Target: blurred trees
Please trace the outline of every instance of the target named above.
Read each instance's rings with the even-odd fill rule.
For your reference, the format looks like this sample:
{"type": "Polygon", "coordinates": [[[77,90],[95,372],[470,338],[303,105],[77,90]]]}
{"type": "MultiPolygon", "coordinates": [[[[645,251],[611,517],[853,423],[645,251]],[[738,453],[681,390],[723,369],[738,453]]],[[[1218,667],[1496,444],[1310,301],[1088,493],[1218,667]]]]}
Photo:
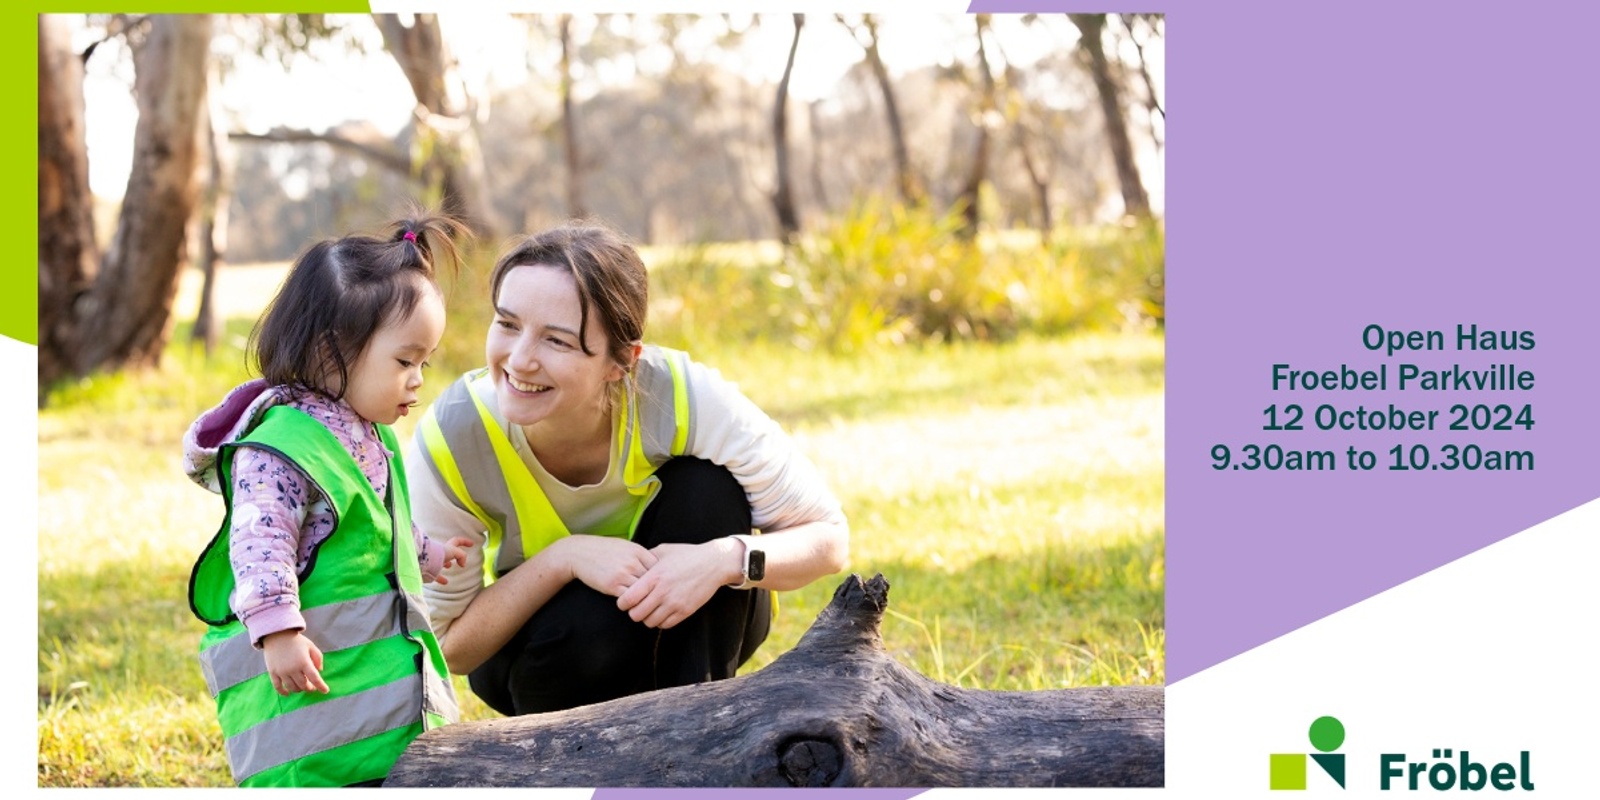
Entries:
{"type": "MultiPolygon", "coordinates": [[[[805,31],[801,16],[517,15],[503,23],[525,31],[524,73],[465,79],[447,14],[343,16],[225,17],[208,49],[210,17],[143,17],[131,42],[136,63],[140,150],[116,234],[102,256],[92,231],[83,142],[82,56],[74,51],[58,17],[40,18],[40,385],[103,365],[150,362],[164,341],[186,223],[224,225],[214,236],[192,236],[197,254],[226,242],[231,261],[288,259],[314,239],[376,224],[409,197],[441,205],[466,218],[489,240],[587,214],[606,220],[646,243],[802,237],[872,195],[895,195],[912,205],[967,209],[963,229],[1075,225],[1151,210],[1138,159],[1159,158],[1164,117],[1157,70],[1151,68],[1164,31],[1159,15],[952,16],[936,42],[891,15],[842,15],[805,31]],[[365,92],[381,81],[405,81],[415,106],[399,131],[358,117],[315,131],[261,121],[260,109],[292,104],[295,98],[253,96],[235,85],[236,66],[251,59],[288,70],[301,58],[336,59],[368,48],[400,69],[353,72],[351,92],[365,92]],[[854,42],[852,63],[827,95],[796,97],[795,87],[838,60],[840,42],[854,42]],[[213,125],[236,146],[200,149],[207,68],[214,70],[213,125]],[[886,52],[929,47],[923,66],[893,72],[886,52]],[[784,48],[744,46],[763,26],[783,33],[784,48]],[[202,190],[220,206],[200,214],[195,203],[202,190]],[[250,107],[256,128],[241,125],[241,107],[250,107]]],[[[96,27],[135,20],[96,16],[96,27]]]]}
{"type": "Polygon", "coordinates": [[[805,19],[803,14],[794,14],[794,33],[784,71],[776,92],[773,116],[773,139],[776,158],[776,187],[773,194],[773,203],[779,226],[780,238],[787,244],[793,244],[799,235],[800,223],[794,201],[790,164],[789,132],[787,111],[789,86],[793,72],[805,19]]]}
{"type": "Polygon", "coordinates": [[[1106,52],[1103,37],[1107,15],[1074,13],[1067,15],[1080,32],[1080,47],[1085,56],[1099,96],[1107,134],[1120,185],[1126,213],[1137,218],[1149,218],[1151,214],[1149,199],[1135,162],[1132,142],[1128,132],[1122,97],[1122,82],[1113,75],[1111,63],[1106,52]]]}
{"type": "MultiPolygon", "coordinates": [[[[796,109],[793,85],[822,60],[807,48],[822,48],[824,30],[807,31],[791,70],[783,146],[777,143],[775,99],[782,75],[763,81],[730,56],[735,44],[750,33],[721,17],[551,14],[507,18],[526,30],[526,79],[475,89],[468,116],[480,150],[487,204],[511,233],[544,227],[579,214],[605,219],[646,243],[782,237],[785,226],[774,204],[783,186],[801,230],[848,209],[862,195],[883,191],[948,209],[965,199],[981,225],[1046,227],[1099,221],[1123,212],[1116,152],[1087,54],[1074,42],[1078,29],[1060,14],[986,30],[987,80],[979,66],[974,18],[953,16],[948,26],[965,30],[965,42],[932,64],[896,74],[883,62],[883,48],[908,35],[893,15],[835,15],[831,23],[857,44],[855,62],[831,93],[796,109]],[[1026,36],[1060,41],[1057,49],[1018,55],[1026,36]]],[[[358,120],[300,142],[337,139],[335,148],[241,147],[232,249],[237,260],[285,259],[308,239],[353,224],[371,224],[382,209],[349,208],[347,199],[419,194],[417,168],[378,156],[427,151],[427,139],[415,126],[387,135],[358,120]],[[244,227],[251,216],[283,220],[280,244],[244,227]],[[369,168],[356,168],[357,187],[341,186],[330,176],[359,151],[369,168]],[[298,201],[279,189],[287,169],[312,188],[298,201]],[[316,202],[315,215],[274,207],[292,202],[316,202]],[[325,224],[286,222],[308,218],[325,224]]],[[[1156,76],[1144,81],[1145,60],[1131,49],[1133,28],[1113,20],[1102,31],[1108,79],[1117,85],[1132,154],[1159,133],[1156,76]]],[[[783,32],[784,47],[760,55],[781,67],[794,43],[792,15],[754,17],[757,23],[783,32]]],[[[1134,25],[1145,51],[1160,48],[1160,18],[1141,14],[1134,25]]]]}
{"type": "Polygon", "coordinates": [[[82,58],[72,47],[70,29],[60,17],[40,14],[38,54],[39,287],[40,383],[41,399],[45,385],[70,371],[77,333],[75,299],[87,291],[97,273],[100,256],[95,234],[88,168],[82,58]]]}
{"type": "Polygon", "coordinates": [[[877,22],[871,14],[863,15],[859,23],[854,23],[841,14],[835,18],[850,31],[864,51],[864,63],[870,70],[880,92],[884,106],[884,115],[888,125],[891,149],[895,164],[896,186],[903,202],[909,205],[918,204],[925,199],[922,184],[911,163],[910,152],[895,88],[881,55],[877,22]]]}
{"type": "Polygon", "coordinates": [[[582,198],[582,158],[576,125],[572,75],[573,67],[572,63],[574,47],[571,32],[572,15],[564,13],[559,16],[558,26],[560,45],[560,86],[562,134],[567,173],[567,199],[568,215],[573,218],[583,218],[588,214],[582,198]]]}
{"type": "Polygon", "coordinates": [[[196,206],[208,56],[213,22],[211,15],[157,16],[142,19],[134,31],[135,95],[139,110],[132,167],[113,239],[99,258],[93,239],[81,240],[88,173],[76,170],[80,156],[86,164],[86,143],[78,132],[82,91],[81,61],[73,68],[70,39],[48,15],[40,15],[40,125],[41,155],[49,152],[53,166],[41,169],[40,267],[41,323],[39,360],[41,401],[50,383],[66,375],[83,375],[102,366],[155,365],[170,334],[171,309],[189,221],[196,206]]]}
{"type": "Polygon", "coordinates": [[[997,86],[993,76],[984,39],[990,26],[990,14],[976,14],[974,18],[976,29],[977,56],[975,85],[973,90],[977,97],[972,116],[977,136],[966,178],[961,186],[956,203],[961,213],[963,222],[960,232],[964,239],[971,240],[976,238],[981,217],[980,192],[987,178],[991,134],[990,129],[996,126],[997,86]]]}
{"type": "Polygon", "coordinates": [[[225,257],[232,183],[233,155],[226,135],[218,125],[217,97],[220,85],[218,64],[213,60],[207,71],[207,104],[202,110],[201,134],[203,159],[201,195],[197,212],[198,219],[193,231],[196,240],[190,248],[196,255],[196,266],[204,275],[200,303],[191,333],[190,341],[201,344],[208,355],[216,348],[224,321],[217,319],[214,299],[217,271],[225,257]]]}
{"type": "Polygon", "coordinates": [[[437,203],[445,211],[465,221],[478,235],[493,239],[504,230],[490,198],[475,118],[474,99],[459,90],[459,81],[453,76],[454,62],[446,48],[436,14],[411,14],[404,18],[396,14],[374,14],[386,48],[399,64],[416,98],[416,134],[426,155],[422,162],[426,185],[440,187],[437,203]]]}

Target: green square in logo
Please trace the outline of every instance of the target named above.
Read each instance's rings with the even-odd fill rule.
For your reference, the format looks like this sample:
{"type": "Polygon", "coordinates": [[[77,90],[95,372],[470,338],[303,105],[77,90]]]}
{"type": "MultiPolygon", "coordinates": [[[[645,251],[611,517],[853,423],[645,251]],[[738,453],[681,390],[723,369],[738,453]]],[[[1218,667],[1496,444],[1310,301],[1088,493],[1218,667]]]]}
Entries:
{"type": "Polygon", "coordinates": [[[1306,755],[1302,754],[1270,754],[1270,790],[1305,790],[1307,785],[1306,755]]]}

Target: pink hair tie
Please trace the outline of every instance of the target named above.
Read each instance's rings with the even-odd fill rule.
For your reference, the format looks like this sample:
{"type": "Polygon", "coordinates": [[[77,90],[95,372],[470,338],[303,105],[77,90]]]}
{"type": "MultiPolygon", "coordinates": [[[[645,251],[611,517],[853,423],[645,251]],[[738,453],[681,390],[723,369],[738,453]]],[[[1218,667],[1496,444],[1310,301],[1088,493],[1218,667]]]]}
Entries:
{"type": "Polygon", "coordinates": [[[403,238],[414,243],[417,239],[416,234],[412,231],[409,230],[404,233],[403,238]]]}

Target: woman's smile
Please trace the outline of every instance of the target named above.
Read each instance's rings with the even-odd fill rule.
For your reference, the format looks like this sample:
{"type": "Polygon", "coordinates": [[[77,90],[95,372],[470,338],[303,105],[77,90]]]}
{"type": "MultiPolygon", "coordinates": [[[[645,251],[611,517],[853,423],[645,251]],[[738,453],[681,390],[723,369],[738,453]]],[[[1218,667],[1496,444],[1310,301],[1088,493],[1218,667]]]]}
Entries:
{"type": "Polygon", "coordinates": [[[547,391],[551,388],[550,386],[520,381],[506,372],[505,376],[508,383],[517,390],[524,393],[535,394],[547,391]]]}
{"type": "Polygon", "coordinates": [[[622,377],[622,371],[608,356],[604,334],[596,329],[596,320],[585,318],[577,286],[567,268],[547,265],[526,265],[511,269],[502,280],[495,304],[495,316],[486,344],[486,360],[494,376],[502,412],[513,423],[530,427],[554,419],[557,430],[598,430],[609,417],[606,400],[613,383],[622,377]]]}

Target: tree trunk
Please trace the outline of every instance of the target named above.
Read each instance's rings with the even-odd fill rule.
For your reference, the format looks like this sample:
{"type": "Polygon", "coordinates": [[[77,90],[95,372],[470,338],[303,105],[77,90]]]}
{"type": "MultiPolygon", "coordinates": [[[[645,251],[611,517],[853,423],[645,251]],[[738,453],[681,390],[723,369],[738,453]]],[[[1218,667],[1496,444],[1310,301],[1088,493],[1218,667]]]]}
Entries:
{"type": "Polygon", "coordinates": [[[979,13],[975,17],[979,79],[979,100],[976,115],[977,139],[968,175],[957,197],[957,203],[961,209],[964,220],[958,234],[969,241],[976,238],[981,217],[980,201],[981,187],[986,177],[988,157],[990,146],[990,116],[996,109],[996,83],[992,74],[984,42],[984,36],[989,24],[989,15],[979,13]]]}
{"type": "Polygon", "coordinates": [[[450,72],[437,16],[433,14],[415,14],[409,27],[395,14],[373,14],[387,48],[407,78],[418,104],[418,135],[433,137],[432,155],[425,167],[431,185],[438,185],[442,210],[465,221],[479,237],[492,240],[499,234],[500,226],[491,202],[475,124],[467,112],[453,103],[447,90],[450,72]]]}
{"type": "Polygon", "coordinates": [[[773,117],[773,128],[776,162],[776,186],[773,198],[774,209],[778,219],[781,239],[787,246],[797,242],[799,231],[799,221],[794,199],[791,177],[787,116],[787,103],[789,86],[804,22],[804,14],[794,14],[794,33],[784,72],[777,89],[773,117]]]}
{"type": "Polygon", "coordinates": [[[1155,124],[1156,116],[1165,121],[1165,112],[1160,102],[1149,68],[1143,44],[1134,26],[1135,20],[1144,19],[1154,30],[1159,14],[1121,14],[1120,18],[1136,51],[1139,61],[1139,72],[1145,91],[1144,104],[1146,108],[1149,132],[1158,156],[1163,152],[1164,141],[1155,124]]]}
{"type": "Polygon", "coordinates": [[[808,128],[811,138],[810,178],[815,199],[815,205],[826,212],[830,208],[822,174],[823,148],[819,110],[822,101],[818,100],[808,103],[808,128]]]}
{"type": "Polygon", "coordinates": [[[1159,687],[1104,687],[1025,692],[969,690],[936,683],[894,661],[885,651],[878,630],[887,602],[888,585],[881,575],[868,582],[849,577],[795,648],[761,670],[728,680],[667,689],[559,712],[451,725],[424,733],[403,753],[384,786],[775,787],[1161,786],[1164,781],[1164,690],[1159,687]]]}
{"type": "Polygon", "coordinates": [[[177,278],[185,257],[186,228],[197,204],[201,109],[206,97],[206,74],[213,23],[211,15],[164,15],[152,17],[147,35],[134,52],[136,98],[139,114],[134,137],[134,158],[118,224],[96,280],[74,309],[79,339],[73,362],[73,370],[80,375],[106,365],[156,366],[170,333],[177,278]]]}
{"type": "MultiPolygon", "coordinates": [[[[197,251],[197,265],[204,275],[199,305],[190,340],[203,346],[206,355],[212,355],[219,340],[224,321],[218,319],[215,308],[215,286],[218,269],[226,254],[228,215],[232,184],[228,137],[217,127],[213,104],[209,102],[203,110],[204,151],[206,156],[205,181],[200,203],[197,251]]],[[[214,64],[208,77],[213,88],[219,85],[214,64]]]]}
{"type": "Polygon", "coordinates": [[[562,127],[564,138],[567,175],[567,195],[568,213],[572,219],[581,219],[588,216],[582,196],[582,163],[573,102],[571,67],[573,46],[570,32],[571,14],[561,14],[559,21],[559,35],[561,46],[561,58],[560,62],[561,80],[560,86],[562,113],[562,127]]]}
{"type": "Polygon", "coordinates": [[[1091,75],[1096,86],[1105,119],[1106,130],[1125,205],[1125,213],[1140,219],[1148,219],[1150,215],[1149,201],[1137,167],[1122,107],[1121,94],[1117,81],[1113,78],[1102,40],[1102,34],[1105,24],[1106,14],[1067,14],[1080,31],[1080,43],[1088,57],[1091,75]]]}
{"type": "Polygon", "coordinates": [[[93,199],[89,184],[85,131],[84,76],[83,61],[71,48],[71,33],[63,17],[42,13],[38,17],[38,181],[39,202],[38,233],[39,273],[38,302],[39,345],[38,356],[40,400],[49,385],[71,373],[76,339],[72,310],[78,297],[89,289],[98,268],[99,256],[92,215],[93,199]]]}
{"type": "Polygon", "coordinates": [[[897,186],[902,199],[907,205],[916,205],[924,201],[925,194],[911,164],[907,140],[894,89],[880,53],[876,20],[869,14],[864,16],[862,24],[867,34],[867,40],[862,42],[854,27],[845,22],[841,14],[838,18],[856,37],[865,52],[865,59],[883,95],[886,117],[890,131],[893,158],[895,163],[897,186]]]}
{"type": "Polygon", "coordinates": [[[1015,141],[1030,183],[1033,187],[1036,203],[1040,214],[1039,227],[1042,239],[1048,241],[1053,227],[1053,215],[1049,192],[1049,182],[1035,160],[1027,141],[1028,131],[1019,118],[1014,124],[1015,141]]]}
{"type": "Polygon", "coordinates": [[[1039,227],[1042,241],[1048,241],[1053,225],[1053,212],[1049,193],[1050,178],[1043,165],[1033,152],[1029,140],[1032,133],[1027,119],[1026,100],[1017,89],[1019,81],[1017,71],[1008,61],[1004,67],[1007,97],[1006,108],[1006,120],[1013,133],[1013,140],[1022,162],[1025,172],[1034,192],[1035,202],[1039,210],[1039,227]]]}

